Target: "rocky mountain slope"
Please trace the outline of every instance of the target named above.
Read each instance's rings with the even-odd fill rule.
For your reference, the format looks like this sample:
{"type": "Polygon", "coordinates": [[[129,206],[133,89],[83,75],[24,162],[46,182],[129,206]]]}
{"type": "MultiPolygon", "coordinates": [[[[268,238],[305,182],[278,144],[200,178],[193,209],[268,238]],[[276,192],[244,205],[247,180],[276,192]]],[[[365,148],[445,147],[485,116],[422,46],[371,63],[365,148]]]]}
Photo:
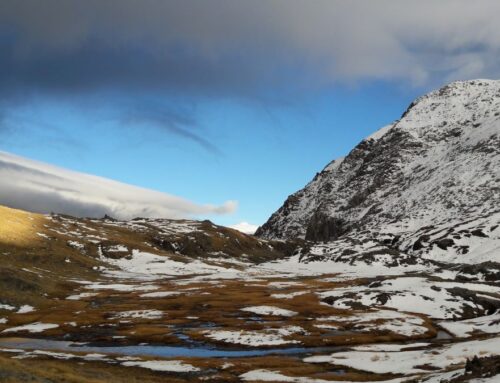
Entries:
{"type": "Polygon", "coordinates": [[[476,80],[453,83],[417,99],[409,106],[400,119],[378,131],[358,144],[346,157],[332,161],[303,189],[289,196],[281,208],[257,231],[256,235],[269,239],[300,238],[318,242],[345,239],[365,240],[373,239],[406,253],[444,261],[474,263],[492,260],[500,262],[500,81],[486,80],[476,80]]]}

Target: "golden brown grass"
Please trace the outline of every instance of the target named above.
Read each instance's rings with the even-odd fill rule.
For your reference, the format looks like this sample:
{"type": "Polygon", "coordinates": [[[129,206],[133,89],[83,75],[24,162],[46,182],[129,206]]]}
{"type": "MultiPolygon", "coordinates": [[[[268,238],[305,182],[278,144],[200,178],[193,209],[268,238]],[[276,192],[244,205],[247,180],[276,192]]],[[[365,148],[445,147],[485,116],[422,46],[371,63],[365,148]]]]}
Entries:
{"type": "MultiPolygon", "coordinates": [[[[268,284],[285,280],[274,277],[255,282],[225,280],[210,284],[198,281],[185,285],[178,285],[175,279],[154,281],[161,291],[175,291],[181,294],[162,298],[144,298],[139,291],[122,292],[110,290],[99,290],[97,296],[68,301],[66,296],[91,291],[70,279],[109,283],[118,283],[111,278],[103,276],[96,268],[103,265],[99,258],[98,245],[91,240],[94,234],[106,238],[100,242],[104,246],[120,245],[168,257],[183,262],[189,258],[151,245],[153,229],[139,232],[93,220],[43,216],[6,208],[0,206],[0,302],[16,306],[31,304],[37,311],[22,314],[0,309],[0,318],[8,319],[7,324],[0,324],[0,332],[6,328],[38,322],[59,324],[57,328],[38,334],[9,332],[8,336],[17,336],[129,344],[179,345],[184,341],[175,335],[181,333],[201,342],[208,342],[229,348],[243,346],[213,341],[206,336],[207,324],[216,329],[258,331],[289,326],[301,326],[308,335],[294,334],[284,338],[308,347],[349,345],[365,343],[398,341],[408,339],[398,334],[378,331],[338,334],[314,326],[319,318],[333,315],[348,317],[349,311],[336,309],[321,303],[316,292],[363,283],[367,281],[324,282],[329,276],[286,279],[300,283],[279,289],[268,284]],[[257,322],[253,313],[241,311],[246,306],[273,306],[297,312],[293,317],[263,316],[257,322]],[[113,313],[126,311],[152,309],[162,311],[164,317],[155,319],[117,319],[113,313]],[[289,299],[275,298],[273,294],[284,294],[306,290],[306,293],[289,299]],[[67,242],[74,240],[83,243],[83,249],[71,247],[67,242]],[[115,336],[127,338],[117,340],[115,336]]],[[[0,356],[0,381],[11,382],[33,381],[76,382],[170,382],[201,381],[197,375],[177,376],[97,362],[65,361],[41,357],[35,359],[13,360],[5,353],[0,356]]],[[[349,370],[342,376],[333,375],[334,366],[303,363],[298,356],[269,356],[258,358],[243,358],[226,360],[234,365],[222,371],[223,359],[185,359],[214,375],[217,382],[239,382],[238,375],[254,369],[269,369],[290,376],[299,376],[338,380],[376,380],[382,377],[349,370]]],[[[266,259],[271,253],[257,240],[230,229],[217,229],[205,222],[205,231],[214,233],[205,244],[212,249],[231,250],[235,255],[257,246],[256,259],[266,259]],[[225,241],[219,232],[230,238],[225,241]]],[[[431,321],[425,318],[428,331],[421,338],[433,337],[436,331],[431,321]]],[[[333,325],[345,326],[345,321],[338,323],[331,321],[333,325]]],[[[127,256],[127,252],[113,256],[127,256]]],[[[211,259],[216,265],[222,262],[211,259]]]]}
{"type": "Polygon", "coordinates": [[[22,211],[1,206],[0,207],[0,242],[5,245],[20,247],[31,247],[37,242],[42,242],[41,237],[37,236],[36,232],[43,232],[43,225],[47,219],[42,215],[22,211]]]}

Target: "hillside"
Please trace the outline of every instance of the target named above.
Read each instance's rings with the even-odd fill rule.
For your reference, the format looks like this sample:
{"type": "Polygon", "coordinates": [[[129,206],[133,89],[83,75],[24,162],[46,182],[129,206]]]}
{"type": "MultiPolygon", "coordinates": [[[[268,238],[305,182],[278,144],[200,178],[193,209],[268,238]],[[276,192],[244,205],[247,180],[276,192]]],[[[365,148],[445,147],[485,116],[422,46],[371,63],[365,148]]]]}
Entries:
{"type": "Polygon", "coordinates": [[[257,232],[258,236],[270,239],[304,238],[313,241],[328,241],[340,239],[370,238],[381,242],[390,238],[392,246],[400,251],[437,260],[474,263],[500,260],[500,81],[476,80],[453,83],[415,100],[398,120],[378,131],[358,144],[346,157],[331,162],[304,188],[288,197],[284,204],[257,232]]]}
{"type": "Polygon", "coordinates": [[[259,239],[204,221],[152,219],[116,220],[111,218],[89,219],[58,215],[42,215],[0,207],[0,380],[8,382],[158,382],[200,382],[209,379],[219,382],[266,381],[334,382],[338,379],[352,381],[410,381],[451,377],[463,381],[493,373],[498,359],[498,345],[500,297],[499,264],[451,265],[397,252],[389,244],[345,238],[332,243],[273,241],[259,239]],[[476,373],[464,375],[465,362],[475,356],[481,357],[476,373]]]}

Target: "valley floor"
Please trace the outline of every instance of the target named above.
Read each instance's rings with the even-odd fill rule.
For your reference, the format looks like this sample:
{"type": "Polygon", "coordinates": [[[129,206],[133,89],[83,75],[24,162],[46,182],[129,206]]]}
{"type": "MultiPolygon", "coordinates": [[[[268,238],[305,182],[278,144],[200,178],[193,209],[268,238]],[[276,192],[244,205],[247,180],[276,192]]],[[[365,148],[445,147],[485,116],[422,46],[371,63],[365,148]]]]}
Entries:
{"type": "MultiPolygon", "coordinates": [[[[296,383],[353,382],[499,382],[500,348],[500,288],[497,280],[478,275],[466,277],[454,268],[412,262],[396,264],[388,253],[347,262],[340,260],[303,262],[299,254],[255,263],[243,257],[189,257],[176,252],[166,252],[146,240],[145,231],[130,224],[45,216],[3,210],[3,220],[10,220],[10,225],[0,229],[2,265],[0,271],[0,382],[202,382],[292,382],[296,383]]],[[[193,223],[185,222],[176,226],[174,231],[187,234],[197,230],[193,223]]],[[[168,227],[135,221],[149,230],[173,230],[171,221],[168,227]]]]}

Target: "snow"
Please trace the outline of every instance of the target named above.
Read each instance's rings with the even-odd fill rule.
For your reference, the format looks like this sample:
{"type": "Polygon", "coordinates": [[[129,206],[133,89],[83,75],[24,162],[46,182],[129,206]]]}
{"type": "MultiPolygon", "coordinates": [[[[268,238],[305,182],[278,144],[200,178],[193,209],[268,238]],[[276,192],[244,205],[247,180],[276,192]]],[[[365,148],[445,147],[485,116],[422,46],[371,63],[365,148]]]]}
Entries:
{"type": "Polygon", "coordinates": [[[271,297],[278,299],[292,299],[297,296],[303,295],[309,293],[309,291],[296,291],[298,292],[285,293],[271,294],[271,297]]]}
{"type": "Polygon", "coordinates": [[[89,353],[84,356],[84,359],[90,361],[107,361],[109,360],[106,355],[98,353],[89,353]]]}
{"type": "Polygon", "coordinates": [[[32,333],[39,333],[49,329],[53,329],[59,327],[59,325],[55,324],[50,324],[38,322],[25,325],[10,328],[2,331],[2,333],[18,332],[23,331],[29,332],[32,333]]]}
{"type": "Polygon", "coordinates": [[[431,344],[427,343],[420,343],[398,344],[391,344],[384,343],[380,344],[373,344],[357,346],[351,347],[352,350],[358,351],[362,351],[366,352],[368,351],[391,352],[396,352],[403,351],[409,348],[420,348],[427,347],[431,344]]]}
{"type": "Polygon", "coordinates": [[[112,315],[113,320],[114,319],[125,318],[131,318],[138,319],[136,318],[145,319],[159,319],[163,317],[163,312],[158,310],[136,310],[117,312],[112,315]]]}
{"type": "Polygon", "coordinates": [[[294,255],[290,257],[274,261],[267,262],[255,267],[252,271],[264,275],[281,275],[289,277],[306,276],[314,276],[328,274],[338,274],[339,276],[330,280],[341,280],[367,277],[365,278],[376,277],[382,275],[400,275],[412,271],[428,271],[430,267],[420,264],[412,265],[407,267],[403,266],[390,266],[383,262],[377,262],[370,264],[361,262],[352,264],[344,262],[338,262],[330,260],[318,262],[313,262],[305,263],[300,259],[300,255],[294,255]]]}
{"type": "Polygon", "coordinates": [[[444,369],[456,364],[465,363],[466,359],[470,359],[476,355],[487,356],[494,355],[498,355],[499,351],[500,337],[489,339],[450,344],[442,347],[434,348],[427,347],[422,350],[392,352],[388,351],[352,351],[340,352],[329,355],[307,357],[303,360],[308,363],[329,363],[348,367],[360,370],[376,373],[408,374],[426,372],[428,369],[417,367],[426,365],[441,369],[444,369]]]}
{"type": "MultiPolygon", "coordinates": [[[[285,375],[279,372],[265,369],[259,369],[245,372],[239,376],[243,381],[275,382],[279,382],[282,383],[286,382],[295,383],[331,383],[337,381],[319,379],[306,377],[293,377],[285,375]]],[[[407,380],[407,378],[398,378],[390,380],[376,381],[383,383],[399,383],[407,380]]],[[[354,383],[343,379],[342,382],[347,383],[354,383]]],[[[364,381],[367,383],[376,383],[374,382],[364,381]]]]}
{"type": "Polygon", "coordinates": [[[21,353],[25,351],[21,349],[5,348],[0,348],[1,353],[2,352],[13,353],[21,353]]]}
{"type": "MultiPolygon", "coordinates": [[[[101,257],[101,259],[111,265],[119,268],[124,272],[128,273],[130,277],[134,276],[138,278],[144,277],[145,279],[158,278],[162,276],[175,276],[199,274],[209,274],[226,271],[232,272],[237,272],[237,270],[228,269],[223,267],[210,265],[195,259],[187,259],[187,262],[183,262],[175,261],[165,255],[162,256],[150,253],[144,252],[134,249],[131,256],[126,258],[116,259],[101,257]]],[[[121,275],[110,271],[107,272],[112,275],[121,275]]]]}
{"type": "MultiPolygon", "coordinates": [[[[382,331],[388,331],[406,336],[411,336],[420,335],[425,333],[429,330],[424,326],[425,322],[421,317],[396,311],[390,310],[366,311],[368,312],[361,311],[359,312],[348,310],[348,316],[338,316],[340,315],[316,318],[321,322],[328,322],[351,323],[355,325],[351,326],[353,330],[365,332],[371,332],[375,330],[382,331]]],[[[335,329],[337,326],[320,324],[315,327],[328,329],[329,328],[335,329]]]]}
{"type": "Polygon", "coordinates": [[[471,379],[468,383],[497,383],[500,381],[500,377],[497,375],[495,376],[484,378],[471,379]]]}
{"type": "Polygon", "coordinates": [[[195,372],[200,371],[200,369],[189,364],[185,363],[181,361],[171,360],[151,360],[149,361],[127,361],[122,363],[123,366],[130,367],[139,367],[149,369],[154,371],[171,372],[182,373],[195,372]]]}
{"type": "Polygon", "coordinates": [[[292,377],[284,375],[278,372],[262,369],[257,369],[259,370],[254,370],[241,374],[240,377],[243,381],[251,381],[274,382],[281,382],[304,383],[331,383],[330,380],[315,379],[303,377],[292,377]]]}
{"type": "Polygon", "coordinates": [[[22,359],[33,358],[39,356],[46,356],[57,359],[66,360],[72,359],[75,358],[75,355],[67,353],[55,352],[51,351],[39,350],[33,350],[35,351],[26,352],[20,351],[23,353],[20,355],[13,358],[16,359],[22,359]]]}
{"type": "Polygon", "coordinates": [[[383,127],[366,138],[366,140],[370,140],[370,139],[374,140],[378,140],[386,134],[390,129],[394,127],[395,124],[390,124],[383,127]]]}
{"type": "Polygon", "coordinates": [[[304,331],[300,326],[289,326],[278,329],[268,329],[264,331],[226,330],[207,330],[203,332],[205,336],[211,339],[228,343],[237,344],[254,347],[265,346],[277,346],[281,345],[299,343],[297,340],[287,340],[282,338],[296,333],[303,333],[304,331]]]}
{"type": "Polygon", "coordinates": [[[360,303],[368,307],[382,305],[376,301],[381,293],[390,294],[389,300],[383,305],[404,312],[411,312],[424,314],[434,318],[445,319],[462,315],[464,308],[473,304],[461,297],[453,294],[446,290],[457,287],[474,291],[500,293],[500,288],[484,284],[449,282],[436,282],[420,277],[399,277],[385,280],[378,287],[360,286],[347,287],[318,293],[321,298],[331,297],[336,298],[333,307],[342,309],[350,308],[352,303],[360,303]]]}
{"type": "MultiPolygon", "coordinates": [[[[456,369],[451,371],[445,372],[440,372],[435,374],[431,374],[422,379],[425,383],[446,383],[450,381],[451,379],[464,375],[465,371],[465,369],[456,369]]],[[[471,380],[467,382],[470,383],[474,380],[471,380]]]]}
{"type": "Polygon", "coordinates": [[[105,284],[101,282],[97,282],[95,283],[91,283],[84,286],[85,289],[94,290],[111,290],[124,292],[137,291],[148,291],[155,290],[159,288],[159,286],[147,284],[136,285],[132,284],[125,284],[117,283],[105,284]]]}
{"type": "Polygon", "coordinates": [[[459,337],[466,337],[471,335],[475,332],[490,333],[494,334],[496,333],[500,333],[500,313],[495,314],[471,319],[459,321],[443,321],[438,324],[449,332],[459,337]]]}
{"type": "Polygon", "coordinates": [[[29,313],[35,311],[35,308],[29,305],[24,305],[20,307],[17,312],[18,314],[22,314],[29,313]]]}
{"type": "Polygon", "coordinates": [[[71,240],[69,241],[67,241],[68,246],[72,247],[73,248],[81,251],[85,250],[85,245],[77,241],[71,240]]]}
{"type": "MultiPolygon", "coordinates": [[[[38,350],[28,351],[21,349],[0,349],[0,351],[21,354],[12,358],[16,359],[22,359],[35,358],[40,356],[45,357],[49,357],[62,360],[77,359],[88,361],[114,362],[114,360],[110,358],[106,355],[97,353],[90,353],[85,355],[81,355],[68,353],[59,352],[44,350],[38,350]]],[[[118,357],[117,360],[121,360],[118,357]]]]}
{"type": "Polygon", "coordinates": [[[66,297],[67,300],[79,300],[83,298],[86,298],[96,296],[99,294],[97,293],[82,292],[82,293],[77,294],[66,297]]]}
{"type": "Polygon", "coordinates": [[[104,222],[105,225],[115,227],[122,227],[138,232],[142,232],[147,231],[150,226],[162,233],[171,235],[174,234],[187,234],[199,231],[201,223],[200,221],[188,220],[180,220],[164,219],[148,218],[146,219],[134,219],[131,221],[108,221],[104,222]]]}
{"type": "Polygon", "coordinates": [[[279,307],[269,306],[250,306],[252,307],[248,307],[241,309],[241,311],[250,312],[260,315],[264,315],[281,316],[290,317],[298,314],[297,313],[297,312],[280,308],[279,307]]]}
{"type": "Polygon", "coordinates": [[[402,252],[440,261],[473,264],[488,261],[500,262],[500,214],[500,194],[495,192],[500,186],[500,157],[498,132],[500,127],[500,81],[475,80],[451,84],[417,99],[400,119],[376,132],[358,145],[343,159],[331,162],[302,189],[294,194],[263,226],[264,237],[268,239],[304,238],[308,224],[317,210],[359,227],[344,236],[361,240],[361,232],[378,240],[384,234],[398,235],[397,247],[402,252]],[[433,241],[444,237],[455,241],[444,250],[433,241]],[[420,237],[430,234],[430,238],[421,248],[413,246],[420,237]],[[483,228],[484,235],[471,235],[471,230],[483,228]]]}
{"type": "Polygon", "coordinates": [[[273,282],[269,282],[268,285],[269,287],[273,287],[279,289],[290,287],[301,286],[304,284],[299,282],[293,281],[275,281],[273,282]]]}
{"type": "Polygon", "coordinates": [[[107,252],[128,252],[128,248],[126,246],[122,245],[114,245],[116,246],[111,246],[107,248],[106,249],[107,252]]]}

